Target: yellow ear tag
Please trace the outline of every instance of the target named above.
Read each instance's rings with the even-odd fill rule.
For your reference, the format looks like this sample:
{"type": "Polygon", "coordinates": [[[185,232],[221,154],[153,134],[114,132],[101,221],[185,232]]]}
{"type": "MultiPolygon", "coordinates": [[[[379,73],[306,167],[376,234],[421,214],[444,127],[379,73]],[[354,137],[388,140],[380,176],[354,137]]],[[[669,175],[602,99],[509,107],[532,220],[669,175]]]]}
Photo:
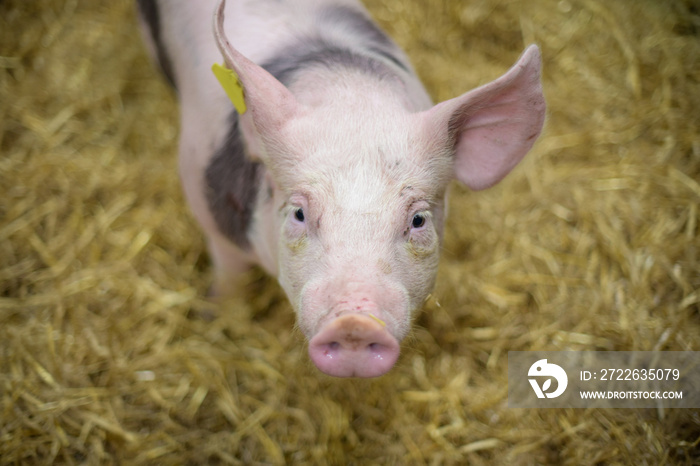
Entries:
{"type": "Polygon", "coordinates": [[[235,71],[218,64],[214,64],[212,67],[212,71],[223,88],[239,114],[244,114],[247,110],[245,102],[244,91],[243,87],[235,71]]]}

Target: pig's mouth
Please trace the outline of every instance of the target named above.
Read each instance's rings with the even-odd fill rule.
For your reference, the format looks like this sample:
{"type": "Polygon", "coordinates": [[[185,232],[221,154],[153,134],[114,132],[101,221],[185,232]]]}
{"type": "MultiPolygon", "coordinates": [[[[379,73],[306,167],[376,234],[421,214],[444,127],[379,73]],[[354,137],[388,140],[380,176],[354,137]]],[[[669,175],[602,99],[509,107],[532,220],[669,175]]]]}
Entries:
{"type": "Polygon", "coordinates": [[[399,342],[387,329],[385,324],[378,318],[370,314],[349,313],[340,316],[327,323],[321,329],[309,342],[309,355],[312,360],[319,370],[329,375],[339,377],[376,377],[387,373],[393,366],[398,358],[400,350],[399,342]]]}

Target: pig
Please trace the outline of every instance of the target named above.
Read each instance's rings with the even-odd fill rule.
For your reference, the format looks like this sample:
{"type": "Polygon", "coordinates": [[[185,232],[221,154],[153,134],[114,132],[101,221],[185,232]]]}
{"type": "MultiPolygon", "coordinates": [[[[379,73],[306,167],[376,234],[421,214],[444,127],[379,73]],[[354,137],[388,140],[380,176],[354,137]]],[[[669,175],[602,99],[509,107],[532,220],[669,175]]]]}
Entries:
{"type": "Polygon", "coordinates": [[[440,255],[448,185],[453,178],[475,191],[497,184],[529,151],[542,130],[545,114],[538,46],[530,45],[512,68],[496,80],[434,106],[403,51],[377,26],[360,2],[353,0],[228,0],[155,0],[138,0],[140,18],[152,56],[176,90],[181,107],[181,135],[179,143],[179,173],[189,205],[205,235],[215,274],[213,288],[218,295],[228,293],[233,279],[255,263],[277,278],[292,304],[298,326],[308,340],[309,357],[321,372],[338,377],[375,377],[387,373],[398,359],[401,342],[411,328],[412,319],[433,288],[440,255]],[[239,115],[211,71],[212,64],[222,62],[238,76],[247,110],[239,115]]]}

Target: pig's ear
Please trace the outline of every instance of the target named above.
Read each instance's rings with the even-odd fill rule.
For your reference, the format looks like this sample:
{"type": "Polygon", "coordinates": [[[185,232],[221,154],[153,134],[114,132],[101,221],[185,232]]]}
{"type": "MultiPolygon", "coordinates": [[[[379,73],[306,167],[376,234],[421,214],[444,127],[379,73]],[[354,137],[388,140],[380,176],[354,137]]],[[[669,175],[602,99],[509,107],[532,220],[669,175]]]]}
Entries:
{"type": "Polygon", "coordinates": [[[216,42],[228,68],[235,71],[242,84],[246,106],[248,110],[242,119],[244,130],[250,113],[256,129],[262,135],[275,134],[284,123],[292,118],[299,110],[298,102],[288,89],[268,72],[245,57],[232,46],[225,34],[224,27],[224,16],[225,0],[221,0],[214,14],[214,34],[216,42]]]}
{"type": "Polygon", "coordinates": [[[424,113],[431,139],[443,142],[454,155],[454,169],[456,177],[471,189],[478,190],[487,188],[497,183],[510,172],[531,148],[541,131],[545,116],[545,105],[540,79],[540,54],[537,46],[531,45],[508,72],[496,80],[461,96],[439,104],[424,113]]]}

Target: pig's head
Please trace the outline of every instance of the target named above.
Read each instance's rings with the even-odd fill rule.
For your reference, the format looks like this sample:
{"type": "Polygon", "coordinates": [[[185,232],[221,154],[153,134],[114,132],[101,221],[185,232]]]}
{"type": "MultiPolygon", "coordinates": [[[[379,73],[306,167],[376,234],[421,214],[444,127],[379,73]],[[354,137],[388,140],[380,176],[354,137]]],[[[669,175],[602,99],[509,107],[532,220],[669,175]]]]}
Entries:
{"type": "Polygon", "coordinates": [[[511,70],[495,81],[424,111],[415,111],[403,85],[391,77],[349,72],[345,78],[329,81],[328,70],[319,69],[286,88],[270,74],[241,55],[228,43],[223,31],[222,5],[215,19],[215,36],[228,67],[236,71],[243,85],[248,111],[239,118],[250,154],[266,164],[277,233],[278,278],[293,305],[300,328],[309,340],[309,356],[320,370],[334,376],[376,377],[389,371],[399,356],[399,343],[409,331],[413,315],[431,291],[438,266],[447,185],[454,177],[472,189],[484,189],[500,181],[531,148],[543,125],[545,105],[540,83],[540,55],[536,46],[529,47],[511,70]]]}

